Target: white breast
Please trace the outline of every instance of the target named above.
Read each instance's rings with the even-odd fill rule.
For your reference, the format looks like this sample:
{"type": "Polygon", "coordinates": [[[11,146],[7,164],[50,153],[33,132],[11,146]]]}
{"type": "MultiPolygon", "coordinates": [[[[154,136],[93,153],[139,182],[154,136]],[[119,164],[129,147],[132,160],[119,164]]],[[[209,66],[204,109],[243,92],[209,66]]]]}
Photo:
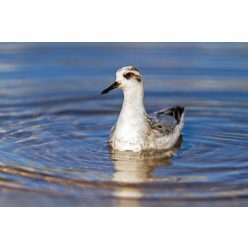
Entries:
{"type": "Polygon", "coordinates": [[[112,147],[116,150],[123,151],[127,150],[136,151],[140,151],[146,148],[147,144],[146,138],[148,133],[148,128],[145,124],[144,120],[142,121],[135,120],[122,122],[118,119],[116,125],[110,135],[109,142],[112,147]]]}

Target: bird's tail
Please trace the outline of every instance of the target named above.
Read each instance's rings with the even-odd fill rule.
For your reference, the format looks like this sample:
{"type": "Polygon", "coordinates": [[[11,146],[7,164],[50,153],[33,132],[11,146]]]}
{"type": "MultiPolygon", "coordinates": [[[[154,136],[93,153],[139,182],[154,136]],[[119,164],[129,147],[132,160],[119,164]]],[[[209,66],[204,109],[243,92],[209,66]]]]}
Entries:
{"type": "Polygon", "coordinates": [[[184,123],[184,115],[185,111],[184,107],[178,106],[171,108],[157,112],[158,115],[163,114],[169,115],[175,118],[177,122],[178,126],[179,124],[181,129],[182,128],[184,123]]]}

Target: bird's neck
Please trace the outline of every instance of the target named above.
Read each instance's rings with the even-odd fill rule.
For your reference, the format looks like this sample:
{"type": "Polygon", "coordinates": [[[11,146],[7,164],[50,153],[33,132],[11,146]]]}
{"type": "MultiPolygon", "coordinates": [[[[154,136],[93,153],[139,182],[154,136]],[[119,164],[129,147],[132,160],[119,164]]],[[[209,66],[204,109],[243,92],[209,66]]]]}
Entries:
{"type": "Polygon", "coordinates": [[[123,90],[124,98],[121,111],[120,113],[119,120],[123,122],[130,123],[131,120],[131,124],[135,125],[135,122],[143,121],[146,115],[146,113],[144,105],[144,94],[143,85],[140,85],[136,88],[132,88],[123,90]]]}

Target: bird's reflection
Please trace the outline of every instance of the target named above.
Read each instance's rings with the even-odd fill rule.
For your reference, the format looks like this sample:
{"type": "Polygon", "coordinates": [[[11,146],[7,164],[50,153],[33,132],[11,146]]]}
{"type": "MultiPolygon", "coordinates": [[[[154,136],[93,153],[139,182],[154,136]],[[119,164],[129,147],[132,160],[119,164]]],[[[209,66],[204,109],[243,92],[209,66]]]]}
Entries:
{"type": "Polygon", "coordinates": [[[135,152],[127,151],[121,152],[110,149],[109,154],[115,170],[113,174],[112,180],[117,183],[121,185],[121,187],[117,187],[114,192],[114,196],[118,199],[120,205],[128,205],[128,201],[132,200],[131,206],[138,204],[138,199],[143,197],[142,188],[143,187],[139,187],[139,184],[143,183],[159,181],[163,180],[164,182],[167,178],[158,178],[152,177],[152,172],[160,165],[172,165],[170,158],[176,154],[182,143],[182,137],[177,145],[173,148],[169,150],[163,151],[148,151],[136,153],[135,152]],[[136,204],[133,203],[136,201],[136,204]]]}

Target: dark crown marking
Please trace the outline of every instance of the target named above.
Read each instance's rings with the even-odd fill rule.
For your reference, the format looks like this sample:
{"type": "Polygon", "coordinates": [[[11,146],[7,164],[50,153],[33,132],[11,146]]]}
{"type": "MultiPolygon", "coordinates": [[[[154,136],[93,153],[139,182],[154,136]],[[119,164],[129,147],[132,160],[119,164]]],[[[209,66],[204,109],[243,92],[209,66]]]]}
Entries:
{"type": "Polygon", "coordinates": [[[139,70],[135,67],[133,66],[129,69],[131,70],[139,72],[139,70]]]}

